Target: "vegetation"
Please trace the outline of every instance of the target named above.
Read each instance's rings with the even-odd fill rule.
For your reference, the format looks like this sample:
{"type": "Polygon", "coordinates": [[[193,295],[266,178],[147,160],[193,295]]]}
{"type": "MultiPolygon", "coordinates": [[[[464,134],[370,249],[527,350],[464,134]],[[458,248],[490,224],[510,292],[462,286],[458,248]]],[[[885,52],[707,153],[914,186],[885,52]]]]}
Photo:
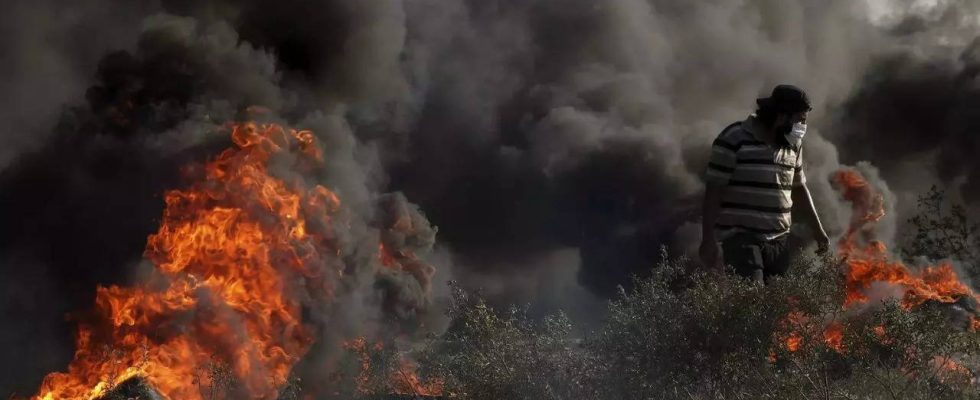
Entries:
{"type": "Polygon", "coordinates": [[[918,199],[918,213],[907,221],[912,228],[905,240],[903,253],[907,258],[922,257],[933,260],[952,259],[958,260],[966,276],[974,282],[979,282],[980,276],[980,225],[970,220],[965,209],[962,205],[949,202],[945,192],[934,185],[930,191],[918,199]]]}
{"type": "Polygon", "coordinates": [[[738,278],[685,272],[681,262],[664,260],[650,278],[638,281],[634,292],[623,293],[611,303],[607,323],[583,341],[570,339],[571,323],[560,314],[535,324],[517,309],[497,313],[484,302],[457,291],[456,305],[451,312],[455,324],[444,336],[435,339],[420,357],[428,372],[445,378],[446,391],[460,398],[491,399],[906,399],[918,398],[975,399],[980,395],[973,380],[977,371],[976,356],[980,354],[980,335],[952,324],[942,307],[925,307],[909,312],[892,302],[852,315],[841,312],[843,294],[837,264],[827,259],[805,259],[787,276],[761,288],[738,278]]]}

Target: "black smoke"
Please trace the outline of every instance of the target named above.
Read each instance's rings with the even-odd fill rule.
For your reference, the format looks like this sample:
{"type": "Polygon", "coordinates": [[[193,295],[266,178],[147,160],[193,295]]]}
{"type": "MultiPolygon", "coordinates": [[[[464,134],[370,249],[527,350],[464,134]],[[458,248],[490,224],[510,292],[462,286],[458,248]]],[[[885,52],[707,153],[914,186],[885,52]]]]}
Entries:
{"type": "Polygon", "coordinates": [[[917,177],[924,174],[937,177],[940,183],[960,194],[969,203],[975,205],[980,198],[980,163],[975,155],[980,148],[977,132],[980,127],[980,85],[977,80],[980,76],[980,41],[975,40],[956,57],[940,58],[925,58],[909,54],[896,54],[876,62],[869,70],[862,86],[842,107],[837,118],[837,134],[847,145],[840,146],[841,156],[847,160],[870,160],[883,171],[883,177],[899,189],[921,189],[921,185],[932,183],[902,177],[909,173],[917,177]]]}

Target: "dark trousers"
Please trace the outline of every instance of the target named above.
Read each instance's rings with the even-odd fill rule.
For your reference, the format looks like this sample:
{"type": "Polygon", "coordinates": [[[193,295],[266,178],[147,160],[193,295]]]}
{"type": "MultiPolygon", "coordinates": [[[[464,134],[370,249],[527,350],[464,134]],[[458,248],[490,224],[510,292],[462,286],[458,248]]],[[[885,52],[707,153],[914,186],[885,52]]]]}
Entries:
{"type": "Polygon", "coordinates": [[[789,265],[789,253],[787,249],[787,235],[771,240],[766,241],[749,234],[736,234],[722,242],[723,257],[726,265],[731,265],[737,275],[745,277],[761,283],[768,281],[770,277],[784,274],[787,270],[789,265]]]}

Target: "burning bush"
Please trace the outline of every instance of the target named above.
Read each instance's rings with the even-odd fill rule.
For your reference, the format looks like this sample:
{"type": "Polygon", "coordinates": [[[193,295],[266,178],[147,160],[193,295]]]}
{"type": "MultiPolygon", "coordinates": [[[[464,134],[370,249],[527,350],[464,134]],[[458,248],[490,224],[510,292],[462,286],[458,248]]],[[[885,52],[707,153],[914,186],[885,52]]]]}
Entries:
{"type": "MultiPolygon", "coordinates": [[[[803,337],[811,336],[818,323],[832,318],[835,311],[833,305],[842,292],[834,273],[830,268],[809,268],[817,265],[797,265],[795,269],[804,271],[762,288],[740,279],[699,274],[686,277],[678,263],[663,262],[650,279],[639,281],[634,292],[622,294],[611,306],[609,321],[590,342],[589,347],[607,368],[607,394],[612,397],[647,398],[669,393],[682,397],[737,397],[747,387],[754,387],[773,372],[773,357],[782,357],[791,348],[801,346],[803,337]]],[[[815,342],[816,347],[826,347],[823,343],[815,342]]]]}
{"type": "Polygon", "coordinates": [[[607,366],[607,398],[623,397],[736,398],[906,398],[930,393],[965,397],[978,394],[969,382],[974,373],[959,364],[962,369],[946,377],[934,360],[948,361],[977,354],[978,334],[952,327],[938,308],[924,308],[909,312],[892,301],[872,313],[858,316],[846,314],[840,306],[845,293],[835,260],[807,258],[794,266],[792,274],[765,287],[754,286],[736,278],[697,275],[685,284],[690,285],[682,290],[671,290],[671,283],[681,279],[680,268],[667,263],[648,280],[641,281],[635,292],[626,294],[612,304],[609,322],[591,342],[591,349],[607,366]]]}
{"type": "Polygon", "coordinates": [[[621,399],[625,398],[750,399],[868,398],[873,399],[939,398],[974,398],[979,394],[975,380],[980,344],[980,334],[957,327],[939,304],[908,310],[897,301],[884,302],[873,310],[857,314],[843,311],[845,288],[837,259],[805,257],[794,266],[792,273],[763,288],[734,277],[687,273],[684,260],[664,260],[650,278],[637,280],[635,288],[611,302],[607,322],[584,340],[571,338],[571,323],[560,313],[535,324],[518,308],[497,312],[478,297],[457,291],[452,309],[453,325],[445,335],[433,339],[423,351],[422,367],[445,378],[445,393],[451,397],[471,399],[621,399]]]}

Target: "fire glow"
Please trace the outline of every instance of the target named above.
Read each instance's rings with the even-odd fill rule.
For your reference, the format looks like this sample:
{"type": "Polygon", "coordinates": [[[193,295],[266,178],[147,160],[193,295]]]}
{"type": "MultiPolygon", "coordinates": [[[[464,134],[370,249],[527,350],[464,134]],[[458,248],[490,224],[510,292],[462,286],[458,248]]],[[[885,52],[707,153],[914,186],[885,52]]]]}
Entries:
{"type": "MultiPolygon", "coordinates": [[[[345,269],[333,224],[345,222],[339,196],[322,185],[306,186],[300,177],[288,182],[269,173],[270,160],[302,173],[322,163],[322,155],[311,131],[287,129],[279,125],[247,122],[228,125],[234,145],[209,162],[187,189],[169,191],[165,197],[165,207],[159,230],[148,238],[143,256],[155,266],[151,281],[135,287],[98,287],[93,315],[79,322],[75,355],[66,372],[48,374],[34,399],[95,399],[129,378],[140,377],[167,399],[201,400],[200,388],[212,384],[200,373],[215,362],[226,365],[241,388],[243,398],[273,399],[288,380],[293,367],[312,346],[313,331],[302,321],[301,300],[330,302],[345,269]],[[105,357],[105,348],[112,348],[112,358],[105,357]]],[[[432,272],[431,266],[413,268],[423,288],[432,272]]],[[[400,260],[389,256],[384,265],[394,269],[400,260]]]]}

